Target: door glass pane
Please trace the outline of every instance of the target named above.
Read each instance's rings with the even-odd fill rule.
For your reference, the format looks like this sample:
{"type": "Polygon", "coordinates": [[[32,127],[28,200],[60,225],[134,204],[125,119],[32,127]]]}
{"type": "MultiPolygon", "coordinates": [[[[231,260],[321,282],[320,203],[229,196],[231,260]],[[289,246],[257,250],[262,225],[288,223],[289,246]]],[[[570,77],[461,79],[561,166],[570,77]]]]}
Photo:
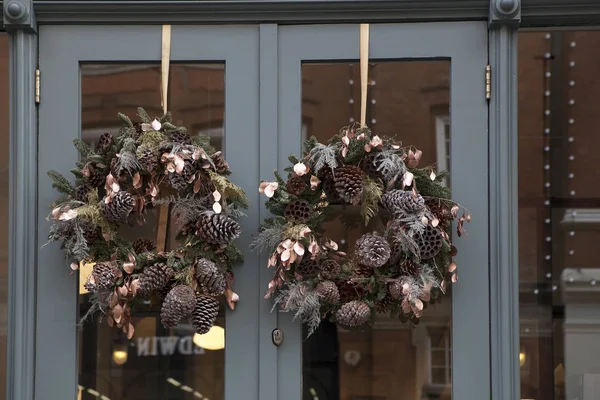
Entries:
{"type": "Polygon", "coordinates": [[[600,265],[597,248],[600,237],[600,193],[598,159],[600,140],[598,133],[598,99],[600,95],[600,55],[596,50],[600,44],[600,30],[541,30],[519,33],[519,261],[520,293],[520,368],[522,397],[535,400],[592,399],[600,398],[600,297],[598,288],[600,281],[600,265]]]}
{"type": "MultiPolygon", "coordinates": [[[[224,345],[225,307],[221,305],[215,328],[201,338],[196,336],[190,323],[185,322],[172,329],[164,329],[160,322],[159,305],[150,302],[138,301],[132,311],[132,323],[135,328],[135,336],[129,341],[119,329],[109,327],[97,312],[83,323],[79,339],[79,399],[125,400],[194,399],[219,400],[224,398],[224,345]]],[[[116,113],[121,112],[135,119],[137,107],[144,107],[150,116],[162,116],[160,104],[160,66],[133,64],[85,64],[81,68],[82,106],[82,138],[93,146],[103,132],[117,133],[121,124],[116,113]]],[[[177,64],[170,67],[169,106],[175,124],[186,126],[191,135],[200,134],[210,136],[212,145],[218,150],[223,149],[224,91],[224,64],[201,64],[187,65],[177,64]]],[[[150,210],[144,226],[124,227],[120,233],[127,241],[142,237],[156,241],[158,233],[157,211],[150,210]]],[[[80,318],[85,315],[90,305],[90,295],[83,286],[90,273],[91,267],[80,269],[80,318]]],[[[167,251],[175,245],[175,230],[167,223],[167,251]]]]}
{"type": "MultiPolygon", "coordinates": [[[[303,343],[303,400],[373,400],[396,399],[400,400],[451,399],[451,296],[447,295],[438,303],[428,306],[417,326],[402,322],[398,316],[391,316],[385,303],[380,304],[377,322],[374,327],[360,332],[345,330],[328,321],[322,321],[320,328],[303,343]]],[[[449,170],[450,121],[449,116],[450,85],[449,81],[450,63],[443,60],[435,61],[379,62],[370,65],[369,101],[367,111],[367,125],[380,136],[395,137],[405,145],[413,145],[424,152],[420,165],[436,165],[438,170],[449,170]]],[[[302,108],[303,140],[314,135],[321,142],[325,142],[342,128],[358,120],[360,116],[360,76],[358,63],[307,63],[302,65],[302,108]]],[[[354,251],[354,243],[362,234],[373,231],[380,221],[375,221],[366,228],[345,226],[338,219],[325,224],[325,235],[340,244],[340,250],[349,253],[354,251]]]]}

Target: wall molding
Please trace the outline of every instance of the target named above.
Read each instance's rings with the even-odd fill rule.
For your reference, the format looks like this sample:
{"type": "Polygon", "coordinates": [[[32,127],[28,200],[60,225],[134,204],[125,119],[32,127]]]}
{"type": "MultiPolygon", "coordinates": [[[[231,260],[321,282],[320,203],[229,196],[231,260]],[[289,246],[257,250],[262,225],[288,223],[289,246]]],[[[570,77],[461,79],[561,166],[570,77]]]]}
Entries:
{"type": "Polygon", "coordinates": [[[491,371],[491,398],[495,400],[520,399],[519,332],[519,284],[518,233],[518,137],[517,114],[517,41],[521,10],[519,0],[490,0],[489,30],[489,63],[491,68],[492,92],[489,104],[489,193],[490,232],[489,241],[490,251],[491,371]]]}
{"type": "Polygon", "coordinates": [[[9,32],[10,48],[9,62],[10,68],[10,92],[9,97],[10,115],[9,224],[9,255],[7,347],[7,378],[6,399],[34,400],[36,312],[37,222],[37,109],[35,102],[35,71],[37,64],[37,41],[35,19],[31,0],[4,1],[3,10],[4,27],[9,32]]]}

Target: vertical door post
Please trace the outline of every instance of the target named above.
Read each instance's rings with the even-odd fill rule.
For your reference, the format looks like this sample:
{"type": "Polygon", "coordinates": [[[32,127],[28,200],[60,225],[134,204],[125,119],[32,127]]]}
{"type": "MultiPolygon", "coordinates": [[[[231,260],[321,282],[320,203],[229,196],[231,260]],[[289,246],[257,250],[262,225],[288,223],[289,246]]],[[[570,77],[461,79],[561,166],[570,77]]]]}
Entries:
{"type": "Polygon", "coordinates": [[[36,233],[37,215],[37,112],[35,101],[35,75],[37,64],[37,28],[31,0],[4,1],[3,14],[4,27],[9,32],[10,48],[9,58],[10,68],[10,92],[9,96],[10,112],[10,140],[9,233],[9,268],[7,344],[7,399],[33,400],[34,394],[35,303],[35,282],[37,251],[36,233]]]}
{"type": "Polygon", "coordinates": [[[489,61],[491,68],[491,94],[489,106],[489,139],[490,201],[489,205],[490,219],[490,291],[492,400],[520,399],[519,360],[519,308],[518,219],[518,184],[517,77],[517,29],[520,23],[520,0],[491,0],[490,5],[489,30],[489,61]]]}

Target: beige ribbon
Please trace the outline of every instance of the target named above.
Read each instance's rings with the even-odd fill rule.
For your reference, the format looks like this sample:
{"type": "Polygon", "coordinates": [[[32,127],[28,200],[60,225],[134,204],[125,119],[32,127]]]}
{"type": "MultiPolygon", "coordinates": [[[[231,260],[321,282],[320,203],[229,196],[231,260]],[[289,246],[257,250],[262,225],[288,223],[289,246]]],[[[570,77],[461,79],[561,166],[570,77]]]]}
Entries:
{"type": "MultiPolygon", "coordinates": [[[[168,98],[169,70],[170,64],[171,36],[171,25],[162,25],[162,39],[161,62],[161,105],[163,110],[163,114],[167,114],[168,108],[167,104],[168,98]]],[[[169,215],[169,204],[164,204],[160,207],[158,216],[157,239],[156,243],[157,251],[166,251],[167,234],[167,230],[169,215]]]]}
{"type": "Polygon", "coordinates": [[[369,24],[360,24],[360,62],[361,84],[361,113],[360,122],[362,127],[366,127],[367,92],[368,94],[368,73],[369,51],[369,24]]]}

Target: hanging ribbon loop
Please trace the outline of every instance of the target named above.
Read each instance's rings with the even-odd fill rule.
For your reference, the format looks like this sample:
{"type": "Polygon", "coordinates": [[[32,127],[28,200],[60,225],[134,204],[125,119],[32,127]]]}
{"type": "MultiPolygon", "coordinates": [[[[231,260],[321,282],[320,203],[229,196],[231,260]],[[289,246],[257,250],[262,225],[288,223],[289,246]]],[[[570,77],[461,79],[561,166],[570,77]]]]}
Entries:
{"type": "Polygon", "coordinates": [[[361,107],[360,122],[362,127],[366,127],[366,112],[367,106],[368,84],[368,77],[369,47],[369,36],[370,28],[369,24],[360,24],[360,63],[361,85],[361,107]]]}

